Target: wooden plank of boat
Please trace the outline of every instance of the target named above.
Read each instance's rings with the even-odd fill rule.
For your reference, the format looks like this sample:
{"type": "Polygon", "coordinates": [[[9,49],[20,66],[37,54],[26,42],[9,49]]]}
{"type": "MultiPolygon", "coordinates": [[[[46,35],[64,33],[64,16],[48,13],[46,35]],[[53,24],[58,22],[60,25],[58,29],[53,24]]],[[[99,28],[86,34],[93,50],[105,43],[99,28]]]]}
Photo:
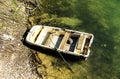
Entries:
{"type": "Polygon", "coordinates": [[[35,44],[36,44],[40,45],[44,43],[45,40],[44,40],[48,33],[49,32],[53,31],[52,30],[50,27],[49,29],[44,27],[41,32],[38,36],[36,42],[35,40],[35,44]]]}
{"type": "Polygon", "coordinates": [[[59,47],[59,49],[64,50],[66,48],[64,48],[68,39],[69,39],[70,33],[71,32],[66,32],[61,43],[59,47]]]}
{"type": "Polygon", "coordinates": [[[26,39],[33,43],[35,42],[37,36],[41,31],[43,27],[38,27],[40,28],[36,27],[35,28],[31,30],[28,34],[27,38],[26,39]]]}
{"type": "Polygon", "coordinates": [[[84,47],[86,40],[86,36],[83,34],[81,34],[79,40],[78,41],[78,45],[76,49],[77,49],[77,53],[83,53],[84,47]]]}
{"type": "Polygon", "coordinates": [[[50,47],[54,47],[54,45],[50,46],[51,41],[52,43],[52,37],[53,39],[55,30],[51,30],[50,34],[47,41],[46,41],[45,45],[50,47]]]}

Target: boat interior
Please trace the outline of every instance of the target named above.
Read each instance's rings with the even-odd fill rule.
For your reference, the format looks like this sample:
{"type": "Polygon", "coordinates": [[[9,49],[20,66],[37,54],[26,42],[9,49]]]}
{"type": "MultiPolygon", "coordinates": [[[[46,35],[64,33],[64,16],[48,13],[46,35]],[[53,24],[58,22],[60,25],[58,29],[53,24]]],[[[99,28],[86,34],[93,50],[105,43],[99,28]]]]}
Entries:
{"type": "Polygon", "coordinates": [[[90,34],[79,33],[72,31],[68,30],[64,30],[59,28],[43,27],[39,27],[41,28],[35,30],[31,35],[30,40],[34,43],[38,45],[42,45],[46,46],[50,48],[54,48],[66,51],[69,51],[74,53],[83,54],[87,54],[89,47],[90,41],[92,36],[88,35],[90,34]]]}

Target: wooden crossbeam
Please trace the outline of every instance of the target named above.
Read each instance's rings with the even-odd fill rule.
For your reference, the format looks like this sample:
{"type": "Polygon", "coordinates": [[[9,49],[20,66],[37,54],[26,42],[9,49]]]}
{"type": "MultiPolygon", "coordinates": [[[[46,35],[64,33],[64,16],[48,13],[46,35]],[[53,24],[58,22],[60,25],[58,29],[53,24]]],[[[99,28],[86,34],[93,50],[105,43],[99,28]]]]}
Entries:
{"type": "Polygon", "coordinates": [[[59,48],[62,49],[64,49],[64,45],[65,46],[68,39],[69,39],[70,33],[71,32],[66,32],[61,43],[59,48]]]}

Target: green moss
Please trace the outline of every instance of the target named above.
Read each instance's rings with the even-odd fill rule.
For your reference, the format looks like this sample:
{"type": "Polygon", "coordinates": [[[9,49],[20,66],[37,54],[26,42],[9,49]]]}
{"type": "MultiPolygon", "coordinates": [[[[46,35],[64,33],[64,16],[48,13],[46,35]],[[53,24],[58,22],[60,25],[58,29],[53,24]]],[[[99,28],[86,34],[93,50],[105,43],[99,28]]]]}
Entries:
{"type": "Polygon", "coordinates": [[[68,26],[70,26],[74,28],[76,28],[74,27],[82,24],[82,21],[76,18],[63,17],[59,18],[62,20],[62,23],[68,26]]]}

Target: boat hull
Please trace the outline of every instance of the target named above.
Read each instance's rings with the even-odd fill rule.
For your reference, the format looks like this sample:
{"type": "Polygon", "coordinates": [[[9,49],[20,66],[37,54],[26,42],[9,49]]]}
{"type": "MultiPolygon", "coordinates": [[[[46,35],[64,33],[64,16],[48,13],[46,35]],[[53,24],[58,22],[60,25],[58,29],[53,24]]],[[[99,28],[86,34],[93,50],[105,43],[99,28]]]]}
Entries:
{"type": "Polygon", "coordinates": [[[28,33],[26,38],[25,40],[28,44],[36,46],[41,48],[48,49],[61,53],[67,54],[75,56],[79,56],[78,57],[80,56],[85,57],[85,58],[89,56],[90,52],[90,48],[94,38],[93,34],[82,32],[77,31],[73,30],[59,28],[55,27],[47,26],[40,25],[36,25],[32,27],[28,33]]]}

